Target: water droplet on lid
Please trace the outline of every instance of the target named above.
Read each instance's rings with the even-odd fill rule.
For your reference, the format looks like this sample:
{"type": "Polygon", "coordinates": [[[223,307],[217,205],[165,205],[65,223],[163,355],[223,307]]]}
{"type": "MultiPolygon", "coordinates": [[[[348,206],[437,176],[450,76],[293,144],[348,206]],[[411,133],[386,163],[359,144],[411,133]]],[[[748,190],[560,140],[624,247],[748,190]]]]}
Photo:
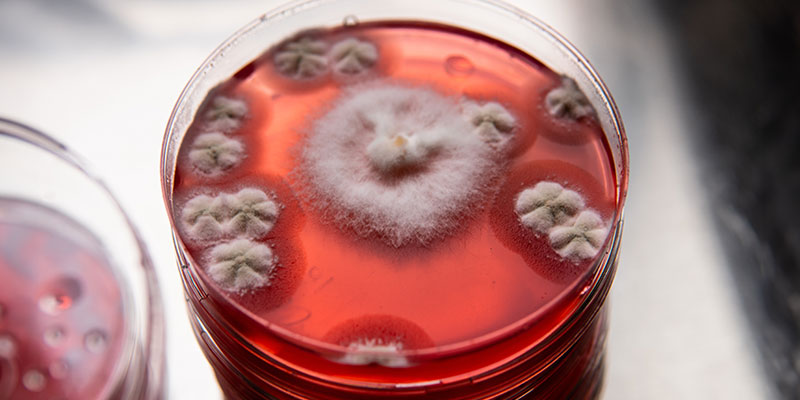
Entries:
{"type": "Polygon", "coordinates": [[[43,373],[37,370],[29,370],[23,375],[22,380],[23,386],[28,390],[32,392],[38,392],[42,391],[46,387],[47,379],[43,373]]]}
{"type": "Polygon", "coordinates": [[[39,299],[39,306],[42,311],[51,315],[56,315],[68,309],[81,297],[82,291],[80,282],[74,278],[70,277],[63,277],[58,279],[51,284],[47,293],[39,299]]]}
{"type": "Polygon", "coordinates": [[[16,352],[16,343],[13,337],[8,334],[4,334],[0,333],[0,358],[10,359],[15,356],[16,352]]]}
{"type": "Polygon", "coordinates": [[[108,339],[106,334],[103,330],[96,329],[87,333],[84,339],[84,343],[86,348],[89,352],[97,354],[103,352],[106,348],[108,339]]]}
{"type": "Polygon", "coordinates": [[[453,75],[457,75],[466,76],[471,74],[474,70],[474,65],[466,58],[460,55],[450,55],[445,61],[445,68],[448,74],[453,75]]]}
{"type": "Polygon", "coordinates": [[[70,297],[62,295],[49,294],[39,299],[39,307],[41,311],[50,315],[57,315],[62,311],[67,309],[71,306],[72,300],[70,297]]]}
{"type": "Polygon", "coordinates": [[[343,26],[354,26],[358,25],[359,21],[357,17],[356,16],[351,14],[344,17],[343,22],[342,21],[343,26]]]}
{"type": "Polygon", "coordinates": [[[51,327],[44,332],[44,339],[45,343],[52,347],[57,347],[62,344],[66,336],[65,330],[60,327],[51,327]]]}
{"type": "Polygon", "coordinates": [[[69,364],[65,360],[61,359],[57,360],[50,364],[48,371],[51,377],[55,379],[63,379],[67,377],[69,373],[69,364]]]}

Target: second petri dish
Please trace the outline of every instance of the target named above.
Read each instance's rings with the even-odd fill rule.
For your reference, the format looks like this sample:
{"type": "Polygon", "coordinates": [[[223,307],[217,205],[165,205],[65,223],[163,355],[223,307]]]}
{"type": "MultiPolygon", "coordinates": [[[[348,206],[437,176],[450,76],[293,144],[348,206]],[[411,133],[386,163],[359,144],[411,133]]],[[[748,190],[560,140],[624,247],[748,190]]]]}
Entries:
{"type": "Polygon", "coordinates": [[[158,287],[149,257],[134,228],[104,184],[90,173],[76,156],[55,140],[31,128],[6,119],[0,119],[0,162],[3,178],[0,182],[0,398],[17,400],[34,399],[155,399],[163,397],[163,325],[158,287]]]}

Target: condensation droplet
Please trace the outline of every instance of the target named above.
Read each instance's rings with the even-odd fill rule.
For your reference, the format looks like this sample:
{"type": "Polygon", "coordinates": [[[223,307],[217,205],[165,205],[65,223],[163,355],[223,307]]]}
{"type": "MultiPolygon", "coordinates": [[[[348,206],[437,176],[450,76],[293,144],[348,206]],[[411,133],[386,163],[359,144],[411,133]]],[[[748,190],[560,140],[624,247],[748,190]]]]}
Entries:
{"type": "Polygon", "coordinates": [[[466,58],[462,56],[458,55],[450,55],[445,61],[445,68],[447,72],[451,75],[457,75],[466,76],[471,74],[474,70],[474,65],[466,58]]]}
{"type": "Polygon", "coordinates": [[[97,354],[103,352],[106,348],[108,339],[106,334],[103,330],[96,329],[87,333],[85,337],[84,342],[86,348],[89,352],[97,354]]]}
{"type": "Polygon", "coordinates": [[[71,277],[62,277],[53,282],[47,294],[39,299],[39,306],[42,311],[51,315],[56,315],[70,308],[82,295],[82,289],[79,281],[71,277]]]}
{"type": "Polygon", "coordinates": [[[39,392],[43,390],[46,386],[47,380],[46,376],[41,372],[37,370],[29,370],[23,375],[22,380],[23,386],[28,390],[32,392],[39,392]]]}
{"type": "Polygon", "coordinates": [[[359,20],[356,16],[351,14],[344,17],[343,22],[342,21],[343,26],[355,26],[359,24],[359,20]]]}
{"type": "Polygon", "coordinates": [[[316,280],[320,277],[321,273],[318,267],[315,266],[315,267],[310,268],[308,274],[310,279],[311,278],[312,280],[316,280]]]}
{"type": "Polygon", "coordinates": [[[11,335],[5,334],[0,334],[0,358],[4,358],[9,359],[15,356],[16,352],[16,343],[14,339],[11,335]]]}
{"type": "Polygon", "coordinates": [[[51,377],[55,379],[63,379],[67,377],[69,373],[70,366],[65,360],[61,359],[57,360],[50,364],[48,371],[51,377]]]}
{"type": "Polygon", "coordinates": [[[71,300],[69,297],[62,295],[49,294],[39,299],[39,307],[41,311],[50,315],[57,315],[62,311],[68,309],[71,305],[71,300]]]}
{"type": "Polygon", "coordinates": [[[60,327],[51,327],[44,332],[44,339],[45,343],[52,347],[57,347],[62,344],[66,336],[64,329],[60,327]]]}

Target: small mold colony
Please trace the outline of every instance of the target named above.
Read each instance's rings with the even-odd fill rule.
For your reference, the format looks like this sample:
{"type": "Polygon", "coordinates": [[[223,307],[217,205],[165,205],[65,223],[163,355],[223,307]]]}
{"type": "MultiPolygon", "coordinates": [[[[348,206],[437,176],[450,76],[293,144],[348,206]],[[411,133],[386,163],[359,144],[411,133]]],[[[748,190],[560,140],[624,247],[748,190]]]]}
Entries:
{"type": "Polygon", "coordinates": [[[354,365],[366,365],[375,364],[394,368],[411,366],[412,362],[401,353],[405,349],[417,349],[430,347],[434,344],[422,328],[410,321],[389,315],[376,314],[362,316],[345,321],[331,328],[323,339],[327,342],[337,344],[347,348],[348,352],[342,357],[333,361],[345,364],[354,365]]]}
{"type": "Polygon", "coordinates": [[[290,40],[278,47],[273,59],[276,69],[285,76],[298,80],[318,78],[330,70],[337,74],[348,75],[357,75],[365,72],[375,65],[378,59],[378,52],[376,46],[370,42],[351,37],[344,39],[333,44],[330,48],[328,43],[310,36],[300,36],[296,39],[290,40]]]}
{"type": "MultiPolygon", "coordinates": [[[[607,148],[589,103],[571,79],[557,75],[526,55],[514,54],[509,65],[499,64],[497,53],[506,55],[517,50],[486,38],[460,32],[435,27],[403,26],[399,23],[303,32],[272,48],[212,92],[186,136],[189,154],[176,172],[176,213],[181,235],[211,281],[238,300],[269,292],[272,279],[290,272],[281,262],[288,256],[270,244],[289,239],[321,278],[308,274],[281,306],[309,309],[312,317],[290,328],[350,348],[358,354],[338,361],[351,364],[403,365],[404,361],[390,355],[394,352],[464,339],[488,332],[529,313],[535,305],[513,306],[510,297],[541,293],[541,305],[591,264],[604,245],[613,213],[613,181],[607,178],[611,169],[607,148]],[[345,307],[356,316],[356,310],[338,299],[352,296],[354,282],[388,290],[379,295],[359,289],[366,310],[404,309],[406,321],[421,313],[420,301],[389,301],[421,289],[423,281],[465,261],[457,261],[452,252],[462,242],[480,256],[461,270],[463,287],[494,291],[476,264],[513,270],[500,273],[491,284],[518,285],[493,306],[517,309],[503,321],[495,320],[496,311],[477,311],[485,326],[462,337],[425,325],[433,340],[410,344],[397,337],[360,336],[345,344],[328,333],[345,307]],[[271,225],[293,220],[282,211],[285,205],[297,201],[297,215],[309,216],[304,227],[289,231],[289,238],[271,231],[271,225]],[[281,195],[269,184],[232,184],[253,175],[267,176],[290,189],[281,195]],[[520,258],[536,275],[514,282],[520,258]],[[243,212],[236,198],[248,192],[252,211],[243,212]],[[451,59],[470,66],[453,72],[451,59]],[[431,273],[428,278],[416,274],[421,264],[431,273]],[[564,157],[571,162],[529,162],[564,157]],[[483,225],[497,236],[487,238],[483,225]],[[225,118],[225,130],[214,118],[225,118]],[[406,285],[407,293],[392,289],[406,285]],[[509,76],[491,73],[496,69],[509,76]]],[[[455,292],[437,310],[460,307],[455,278],[438,279],[442,290],[455,292]]],[[[270,308],[256,311],[269,320],[270,308]]],[[[467,316],[451,325],[466,326],[467,316]]]]}
{"type": "Polygon", "coordinates": [[[575,260],[592,259],[597,255],[608,234],[608,229],[605,223],[595,210],[586,209],[583,197],[575,191],[565,188],[556,182],[546,181],[540,181],[535,186],[523,190],[517,198],[515,209],[522,224],[538,233],[547,235],[551,245],[558,254],[567,259],[575,260]]]}
{"type": "Polygon", "coordinates": [[[196,243],[212,243],[207,267],[209,274],[215,282],[227,290],[240,291],[269,285],[271,276],[277,261],[270,248],[265,245],[251,240],[261,238],[270,232],[279,216],[281,206],[259,189],[248,187],[234,193],[220,193],[214,196],[199,193],[186,202],[182,210],[181,219],[187,238],[196,243]]]}
{"type": "Polygon", "coordinates": [[[111,380],[111,374],[120,358],[126,335],[121,290],[99,241],[73,221],[50,209],[35,204],[0,198],[0,399],[79,399],[98,398],[111,380]],[[14,215],[14,221],[6,221],[7,215],[14,215]]]}

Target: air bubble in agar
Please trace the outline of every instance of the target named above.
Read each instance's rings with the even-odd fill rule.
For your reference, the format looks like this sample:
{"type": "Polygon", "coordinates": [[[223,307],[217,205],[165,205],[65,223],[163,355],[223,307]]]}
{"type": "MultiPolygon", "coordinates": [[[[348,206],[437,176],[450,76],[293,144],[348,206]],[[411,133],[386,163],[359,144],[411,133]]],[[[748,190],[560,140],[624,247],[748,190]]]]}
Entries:
{"type": "Polygon", "coordinates": [[[348,15],[342,20],[342,25],[348,27],[352,27],[358,25],[359,21],[357,17],[357,16],[350,14],[352,15],[348,15]]]}
{"type": "Polygon", "coordinates": [[[445,61],[445,68],[448,73],[455,76],[465,76],[469,75],[474,72],[475,67],[466,57],[459,55],[452,55],[447,57],[445,61]]]}

